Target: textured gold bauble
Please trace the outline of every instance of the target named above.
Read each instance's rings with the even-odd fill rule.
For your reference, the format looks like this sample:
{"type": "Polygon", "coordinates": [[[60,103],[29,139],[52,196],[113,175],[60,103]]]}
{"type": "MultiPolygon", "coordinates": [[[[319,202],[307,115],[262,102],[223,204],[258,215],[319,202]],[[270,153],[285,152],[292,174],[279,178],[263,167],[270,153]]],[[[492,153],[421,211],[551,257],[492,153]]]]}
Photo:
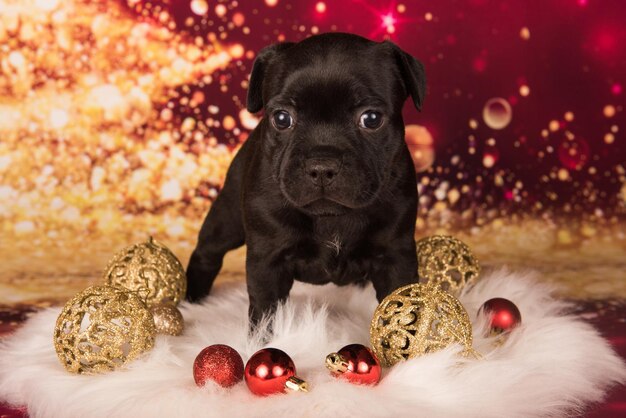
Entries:
{"type": "Polygon", "coordinates": [[[116,254],[109,262],[103,274],[105,284],[113,286],[120,286],[137,292],[150,307],[163,303],[172,303],[176,304],[184,297],[186,290],[186,277],[183,267],[178,259],[167,247],[150,237],[147,242],[133,245],[124,249],[116,254]]]}
{"type": "Polygon", "coordinates": [[[468,314],[457,298],[450,294],[441,290],[417,283],[399,288],[385,298],[376,309],[371,324],[370,333],[371,345],[374,352],[380,360],[382,365],[388,367],[406,359],[434,352],[456,343],[461,344],[465,349],[465,353],[473,354],[472,343],[472,328],[468,314]]]}
{"type": "Polygon", "coordinates": [[[181,335],[184,330],[184,320],[182,314],[174,304],[161,304],[153,306],[150,310],[153,316],[157,333],[175,336],[181,335]]]}
{"type": "Polygon", "coordinates": [[[421,239],[416,244],[418,263],[418,275],[420,282],[435,286],[455,294],[467,285],[475,282],[480,272],[480,267],[478,261],[471,252],[468,246],[461,241],[451,236],[436,235],[421,239]]]}
{"type": "Polygon", "coordinates": [[[74,373],[96,373],[115,369],[132,360],[153,347],[155,338],[155,328],[152,315],[143,301],[135,294],[125,289],[108,286],[92,286],[79,293],[67,302],[57,320],[54,333],[54,345],[59,359],[67,370],[74,373]]]}

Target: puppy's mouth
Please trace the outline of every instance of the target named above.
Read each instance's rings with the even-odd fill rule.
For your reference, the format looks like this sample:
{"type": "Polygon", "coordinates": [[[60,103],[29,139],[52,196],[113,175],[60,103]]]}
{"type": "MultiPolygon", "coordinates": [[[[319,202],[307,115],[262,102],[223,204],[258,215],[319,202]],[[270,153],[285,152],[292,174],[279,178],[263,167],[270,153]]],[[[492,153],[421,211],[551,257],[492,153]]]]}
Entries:
{"type": "Polygon", "coordinates": [[[320,198],[309,203],[301,207],[303,211],[311,215],[318,216],[339,216],[345,214],[350,211],[350,208],[344,205],[332,200],[325,198],[320,198]]]}

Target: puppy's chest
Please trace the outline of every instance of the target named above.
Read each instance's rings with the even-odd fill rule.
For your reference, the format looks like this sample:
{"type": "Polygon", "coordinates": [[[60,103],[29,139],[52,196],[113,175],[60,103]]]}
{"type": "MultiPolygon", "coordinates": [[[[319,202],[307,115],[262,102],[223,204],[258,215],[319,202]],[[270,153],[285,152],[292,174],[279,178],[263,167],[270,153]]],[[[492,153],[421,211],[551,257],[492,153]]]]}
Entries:
{"type": "Polygon", "coordinates": [[[368,251],[363,250],[368,246],[362,242],[352,240],[338,233],[333,233],[322,236],[318,235],[313,237],[300,246],[293,259],[296,279],[311,283],[325,283],[332,282],[338,284],[345,284],[365,280],[369,269],[368,251]]]}

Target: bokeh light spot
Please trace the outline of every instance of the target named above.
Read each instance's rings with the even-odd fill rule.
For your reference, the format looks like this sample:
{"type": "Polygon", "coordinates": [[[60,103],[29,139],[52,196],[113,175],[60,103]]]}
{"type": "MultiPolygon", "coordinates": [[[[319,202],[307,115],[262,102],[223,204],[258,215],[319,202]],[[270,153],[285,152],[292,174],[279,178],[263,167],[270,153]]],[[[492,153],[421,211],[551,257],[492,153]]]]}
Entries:
{"type": "Polygon", "coordinates": [[[225,116],[222,122],[222,125],[224,129],[229,131],[234,129],[236,125],[236,121],[235,120],[232,116],[228,115],[226,116],[225,116]]]}
{"type": "Polygon", "coordinates": [[[530,39],[530,32],[529,28],[525,27],[523,27],[520,31],[520,38],[524,40],[526,40],[530,39]]]}
{"type": "Polygon", "coordinates": [[[395,32],[396,27],[395,29],[396,18],[390,13],[381,16],[382,23],[383,29],[384,27],[386,31],[391,34],[395,32]]]}
{"type": "Polygon", "coordinates": [[[208,11],[208,3],[204,0],[192,0],[190,6],[193,13],[200,16],[205,15],[208,11]]]}
{"type": "Polygon", "coordinates": [[[52,109],[50,113],[49,120],[51,127],[55,129],[60,129],[66,126],[69,121],[69,116],[66,110],[62,109],[52,109]]]}
{"type": "Polygon", "coordinates": [[[512,120],[512,109],[508,101],[502,98],[492,98],[487,101],[483,109],[483,118],[485,122],[490,128],[498,130],[505,128],[512,120]]]}
{"type": "Polygon", "coordinates": [[[434,141],[432,135],[425,127],[418,125],[407,125],[405,128],[405,139],[413,160],[416,172],[421,172],[426,170],[432,166],[435,158],[434,141]]]}
{"type": "Polygon", "coordinates": [[[19,70],[23,68],[25,64],[26,61],[23,54],[21,52],[17,51],[12,51],[8,56],[8,61],[14,68],[19,70]]]}
{"type": "Polygon", "coordinates": [[[558,121],[557,120],[553,120],[549,122],[549,126],[548,127],[551,132],[555,132],[559,130],[560,125],[558,121]]]}
{"type": "Polygon", "coordinates": [[[483,165],[487,168],[489,168],[493,167],[496,161],[496,159],[494,155],[492,154],[485,154],[483,157],[483,165]]]}
{"type": "Polygon", "coordinates": [[[222,17],[226,14],[227,10],[226,6],[223,4],[219,4],[215,6],[215,12],[218,17],[222,17]]]}
{"type": "Polygon", "coordinates": [[[527,97],[530,93],[530,88],[526,85],[521,85],[519,89],[519,94],[523,97],[527,97]]]}
{"type": "Polygon", "coordinates": [[[39,9],[45,11],[51,11],[57,8],[58,4],[59,4],[59,0],[35,0],[35,6],[39,9]]]}
{"type": "Polygon", "coordinates": [[[259,119],[245,109],[242,109],[239,113],[239,118],[242,126],[246,129],[252,130],[253,129],[258,125],[259,121],[259,119]]]}
{"type": "Polygon", "coordinates": [[[236,59],[243,57],[245,51],[243,46],[240,44],[236,44],[232,46],[231,45],[230,52],[231,56],[236,59]]]}
{"type": "Polygon", "coordinates": [[[614,106],[612,105],[606,105],[603,109],[603,113],[606,118],[612,118],[614,115],[615,117],[616,110],[614,106]]]}

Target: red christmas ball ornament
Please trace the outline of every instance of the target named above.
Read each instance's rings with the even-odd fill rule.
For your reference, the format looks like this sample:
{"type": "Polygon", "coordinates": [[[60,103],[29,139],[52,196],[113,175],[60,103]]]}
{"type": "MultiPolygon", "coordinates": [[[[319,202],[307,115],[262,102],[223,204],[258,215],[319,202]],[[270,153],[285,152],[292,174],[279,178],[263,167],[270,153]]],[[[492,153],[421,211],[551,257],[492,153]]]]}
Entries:
{"type": "Polygon", "coordinates": [[[508,332],[521,323],[521,313],[515,304],[508,299],[500,298],[494,298],[485,302],[478,313],[483,312],[489,316],[491,334],[500,334],[504,332],[508,332]]]}
{"type": "Polygon", "coordinates": [[[296,370],[294,362],[284,351],[274,348],[265,348],[256,352],[248,361],[245,367],[245,380],[251,392],[260,396],[265,396],[290,390],[308,392],[308,386],[306,382],[296,376],[296,370]]]}
{"type": "Polygon", "coordinates": [[[194,362],[193,369],[193,375],[197,386],[204,386],[207,380],[212,380],[224,387],[230,387],[241,381],[243,377],[244,367],[243,360],[237,351],[229,346],[221,344],[216,344],[204,348],[197,356],[194,362]]]}
{"type": "Polygon", "coordinates": [[[366,346],[359,344],[350,344],[340,349],[338,352],[329,354],[326,358],[326,366],[331,372],[335,376],[344,378],[356,384],[374,385],[379,382],[381,374],[381,366],[379,361],[375,354],[366,346]]]}

